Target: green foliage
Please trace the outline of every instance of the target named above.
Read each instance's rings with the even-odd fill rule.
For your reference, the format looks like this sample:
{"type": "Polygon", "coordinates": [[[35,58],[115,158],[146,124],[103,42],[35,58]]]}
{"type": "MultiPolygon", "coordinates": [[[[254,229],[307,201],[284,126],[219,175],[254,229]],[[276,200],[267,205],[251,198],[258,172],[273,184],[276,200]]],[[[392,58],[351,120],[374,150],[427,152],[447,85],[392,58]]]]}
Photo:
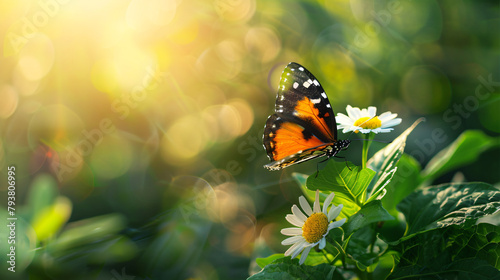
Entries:
{"type": "Polygon", "coordinates": [[[369,200],[376,199],[383,190],[385,186],[389,183],[397,170],[396,166],[402,155],[403,155],[406,144],[406,139],[419,123],[423,121],[423,117],[414,122],[412,126],[407,129],[387,146],[376,153],[372,158],[368,160],[367,165],[369,168],[377,172],[370,186],[371,192],[369,196],[369,200]]]}
{"type": "Polygon", "coordinates": [[[407,138],[421,120],[418,120],[390,144],[376,153],[367,163],[368,168],[363,169],[348,162],[349,167],[343,162],[329,161],[324,169],[308,177],[295,172],[293,176],[300,185],[306,197],[312,202],[316,188],[320,190],[320,202],[331,192],[335,192],[334,205],[343,204],[342,217],[347,217],[347,222],[340,228],[332,230],[327,237],[327,243],[322,255],[312,249],[304,265],[298,266],[298,261],[276,255],[257,261],[264,268],[255,279],[266,279],[306,277],[310,279],[323,279],[332,275],[328,264],[336,264],[335,274],[339,279],[356,277],[360,278],[389,279],[417,278],[422,279],[498,279],[500,275],[500,228],[490,224],[476,224],[478,219],[500,211],[500,189],[481,182],[453,183],[425,187],[429,182],[441,175],[475,160],[480,152],[498,145],[498,140],[477,131],[465,132],[451,145],[434,157],[424,171],[414,158],[403,153],[407,138]],[[313,275],[309,265],[315,265],[319,270],[313,275]]]}
{"type": "Polygon", "coordinates": [[[348,162],[347,163],[330,160],[324,169],[321,170],[317,175],[315,174],[308,177],[306,184],[307,188],[314,191],[318,189],[321,191],[334,192],[335,196],[333,202],[335,205],[344,204],[340,217],[348,217],[353,215],[360,209],[364,199],[365,192],[375,173],[374,171],[368,168],[363,169],[348,162]]]}
{"type": "Polygon", "coordinates": [[[346,236],[350,236],[353,232],[370,224],[377,222],[390,220],[394,219],[382,206],[381,200],[376,200],[366,204],[355,214],[350,217],[343,227],[345,231],[346,236]]]}
{"type": "Polygon", "coordinates": [[[248,278],[250,280],[273,279],[298,279],[296,280],[305,279],[333,279],[335,268],[330,265],[326,264],[322,264],[315,266],[302,265],[298,265],[298,260],[296,259],[291,260],[289,257],[286,257],[275,260],[258,273],[248,278]]]}
{"type": "Polygon", "coordinates": [[[472,225],[480,218],[486,215],[494,213],[500,209],[500,190],[490,185],[483,183],[464,183],[462,184],[446,184],[438,186],[428,187],[413,193],[405,199],[398,205],[398,209],[405,215],[408,223],[408,227],[407,234],[412,234],[424,230],[453,225],[458,225],[465,227],[472,225]]]}
{"type": "Polygon", "coordinates": [[[404,238],[396,245],[391,248],[401,252],[400,261],[390,279],[401,279],[406,278],[410,275],[417,278],[424,277],[432,275],[441,279],[499,279],[500,273],[500,229],[490,224],[479,224],[465,229],[456,225],[449,226],[445,228],[429,230],[404,238]]]}
{"type": "Polygon", "coordinates": [[[483,133],[482,131],[471,130],[464,132],[452,143],[433,157],[422,172],[423,177],[427,180],[431,180],[439,176],[456,168],[476,161],[481,153],[491,148],[500,146],[500,138],[491,137],[483,133]]]}

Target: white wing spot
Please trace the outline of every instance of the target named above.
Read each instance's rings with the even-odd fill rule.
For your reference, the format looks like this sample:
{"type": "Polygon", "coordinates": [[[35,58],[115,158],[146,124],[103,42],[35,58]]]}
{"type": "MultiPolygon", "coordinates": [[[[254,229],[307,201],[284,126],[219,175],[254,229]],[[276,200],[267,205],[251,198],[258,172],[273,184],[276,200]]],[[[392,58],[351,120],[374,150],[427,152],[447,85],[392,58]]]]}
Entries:
{"type": "Polygon", "coordinates": [[[320,85],[318,81],[316,79],[313,81],[314,85],[319,86],[320,85]]]}
{"type": "Polygon", "coordinates": [[[284,78],[284,82],[288,81],[287,80],[287,78],[284,78]]]}
{"type": "Polygon", "coordinates": [[[331,105],[330,104],[326,104],[327,109],[328,108],[331,108],[331,105]]]}
{"type": "Polygon", "coordinates": [[[307,81],[306,80],[303,84],[304,87],[308,88],[311,84],[312,83],[310,83],[307,81]]]}
{"type": "Polygon", "coordinates": [[[293,88],[296,89],[299,85],[296,81],[293,85],[293,88]]]}
{"type": "Polygon", "coordinates": [[[313,104],[317,104],[321,102],[321,99],[319,98],[317,99],[311,99],[311,101],[313,104]]]}
{"type": "Polygon", "coordinates": [[[282,96],[281,94],[280,99],[282,102],[285,98],[285,96],[283,95],[282,96]]]}
{"type": "Polygon", "coordinates": [[[295,71],[295,69],[293,68],[289,69],[292,71],[295,71]]]}
{"type": "Polygon", "coordinates": [[[288,76],[291,74],[288,72],[287,75],[288,76]]]}
{"type": "Polygon", "coordinates": [[[300,72],[301,71],[304,71],[304,68],[303,67],[299,67],[300,72]]]}
{"type": "Polygon", "coordinates": [[[282,85],[282,90],[285,90],[285,85],[282,85]]]}
{"type": "Polygon", "coordinates": [[[320,94],[322,95],[321,96],[326,99],[327,97],[326,93],[324,92],[320,94]]]}

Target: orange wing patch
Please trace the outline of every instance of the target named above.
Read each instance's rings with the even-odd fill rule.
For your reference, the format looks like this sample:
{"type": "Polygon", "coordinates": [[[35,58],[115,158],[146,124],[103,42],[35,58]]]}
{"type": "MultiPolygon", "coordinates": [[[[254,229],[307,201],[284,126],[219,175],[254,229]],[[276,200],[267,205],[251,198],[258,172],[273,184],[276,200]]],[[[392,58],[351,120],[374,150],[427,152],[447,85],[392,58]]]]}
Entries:
{"type": "MultiPolygon", "coordinates": [[[[335,139],[334,138],[327,124],[326,123],[324,118],[319,117],[319,110],[315,107],[313,102],[309,98],[305,98],[299,101],[298,101],[294,109],[295,111],[294,115],[304,120],[308,121],[312,125],[318,129],[323,135],[327,136],[331,139],[335,139]]],[[[329,115],[327,112],[323,117],[328,117],[329,115]]]]}
{"type": "Polygon", "coordinates": [[[304,128],[297,124],[288,122],[286,122],[281,124],[281,126],[275,133],[273,141],[274,149],[273,154],[273,158],[275,161],[280,160],[286,157],[307,149],[319,146],[325,144],[325,143],[313,135],[311,135],[306,139],[303,134],[304,128]]]}

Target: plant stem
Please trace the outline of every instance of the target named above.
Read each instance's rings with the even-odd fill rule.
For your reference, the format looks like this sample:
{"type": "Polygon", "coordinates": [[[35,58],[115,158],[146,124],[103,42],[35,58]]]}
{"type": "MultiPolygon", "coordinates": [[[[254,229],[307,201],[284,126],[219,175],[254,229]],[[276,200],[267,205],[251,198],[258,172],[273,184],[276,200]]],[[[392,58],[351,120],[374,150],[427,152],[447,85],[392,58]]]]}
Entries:
{"type": "Polygon", "coordinates": [[[368,151],[372,141],[371,141],[374,137],[373,133],[369,133],[368,135],[365,135],[365,141],[363,141],[362,158],[362,168],[366,168],[368,157],[368,151]]]}

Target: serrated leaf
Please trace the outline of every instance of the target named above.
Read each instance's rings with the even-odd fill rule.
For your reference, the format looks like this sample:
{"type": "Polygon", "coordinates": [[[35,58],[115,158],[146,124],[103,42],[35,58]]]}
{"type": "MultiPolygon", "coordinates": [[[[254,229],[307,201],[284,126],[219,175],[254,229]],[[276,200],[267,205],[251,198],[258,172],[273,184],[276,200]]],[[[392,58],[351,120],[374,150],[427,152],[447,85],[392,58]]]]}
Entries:
{"type": "Polygon", "coordinates": [[[396,170],[396,166],[404,151],[406,140],[409,135],[415,128],[418,124],[425,119],[421,118],[416,121],[411,126],[384,148],[375,153],[367,162],[367,167],[375,171],[376,173],[370,186],[372,191],[370,197],[378,192],[386,186],[393,176],[396,170]]]}
{"type": "Polygon", "coordinates": [[[332,202],[336,205],[343,204],[343,208],[340,217],[349,217],[358,211],[363,203],[363,197],[367,188],[375,173],[373,170],[367,168],[363,169],[348,162],[349,167],[347,167],[345,162],[336,162],[332,160],[328,162],[327,166],[317,174],[314,174],[308,177],[306,184],[307,188],[314,191],[318,189],[322,191],[334,192],[335,196],[332,202]]]}
{"type": "Polygon", "coordinates": [[[442,279],[498,279],[500,276],[498,269],[500,257],[500,229],[490,224],[479,224],[466,229],[455,225],[439,229],[435,229],[417,233],[403,239],[391,248],[401,252],[400,262],[389,279],[400,279],[412,276],[416,278],[434,275],[442,279]]]}
{"type": "Polygon", "coordinates": [[[357,213],[350,217],[343,227],[345,232],[346,236],[348,236],[357,230],[370,224],[375,222],[391,220],[394,219],[382,206],[381,200],[376,200],[362,206],[362,207],[357,213]]]}
{"type": "Polygon", "coordinates": [[[464,227],[470,226],[474,224],[476,220],[486,215],[494,213],[500,209],[500,192],[497,188],[485,183],[470,183],[454,184],[453,183],[434,186],[425,188],[413,193],[401,202],[397,207],[405,216],[408,223],[407,235],[420,231],[425,230],[453,225],[460,225],[464,227]]]}
{"type": "Polygon", "coordinates": [[[462,133],[455,141],[435,155],[429,162],[421,174],[428,180],[431,180],[459,167],[476,161],[481,153],[493,147],[500,146],[500,139],[491,137],[478,130],[469,130],[462,133]]]}
{"type": "Polygon", "coordinates": [[[336,268],[328,264],[321,264],[316,266],[300,265],[298,263],[298,259],[291,259],[287,257],[275,260],[270,264],[268,265],[258,273],[255,274],[248,278],[250,280],[277,279],[298,279],[296,280],[305,279],[333,279],[333,274],[336,268]]]}
{"type": "Polygon", "coordinates": [[[397,215],[396,205],[415,190],[419,186],[420,178],[420,172],[421,168],[419,163],[415,159],[409,155],[403,154],[399,161],[397,165],[398,171],[394,176],[391,181],[386,187],[387,193],[382,202],[383,207],[390,213],[394,215],[397,215]]]}
{"type": "Polygon", "coordinates": [[[397,168],[396,165],[404,152],[406,144],[406,140],[415,127],[425,119],[421,118],[415,121],[415,122],[388,145],[373,155],[367,162],[367,167],[376,172],[376,173],[370,185],[369,190],[371,190],[369,197],[369,201],[377,198],[379,194],[390,181],[396,172],[397,168]]]}

